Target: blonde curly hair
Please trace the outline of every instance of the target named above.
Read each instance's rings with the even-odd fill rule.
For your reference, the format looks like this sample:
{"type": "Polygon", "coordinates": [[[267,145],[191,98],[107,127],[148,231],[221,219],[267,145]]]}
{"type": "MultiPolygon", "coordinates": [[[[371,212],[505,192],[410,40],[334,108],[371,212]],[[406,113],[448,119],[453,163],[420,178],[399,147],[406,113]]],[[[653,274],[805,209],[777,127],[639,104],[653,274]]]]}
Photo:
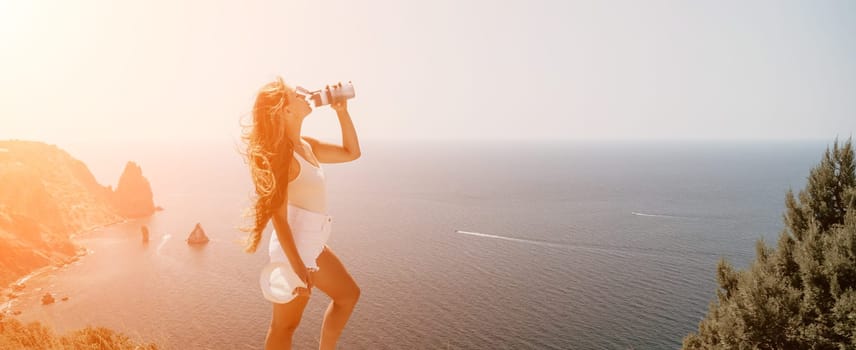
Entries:
{"type": "Polygon", "coordinates": [[[251,176],[255,189],[255,202],[248,215],[253,219],[253,225],[242,230],[249,233],[244,250],[250,254],[256,251],[266,226],[277,208],[281,207],[287,196],[287,189],[289,169],[293,156],[292,152],[294,146],[286,136],[286,126],[281,114],[283,109],[289,104],[287,93],[293,89],[286,85],[281,77],[277,77],[274,81],[266,84],[260,89],[256,97],[252,113],[253,123],[245,128],[242,139],[246,146],[243,155],[249,167],[251,176]]]}

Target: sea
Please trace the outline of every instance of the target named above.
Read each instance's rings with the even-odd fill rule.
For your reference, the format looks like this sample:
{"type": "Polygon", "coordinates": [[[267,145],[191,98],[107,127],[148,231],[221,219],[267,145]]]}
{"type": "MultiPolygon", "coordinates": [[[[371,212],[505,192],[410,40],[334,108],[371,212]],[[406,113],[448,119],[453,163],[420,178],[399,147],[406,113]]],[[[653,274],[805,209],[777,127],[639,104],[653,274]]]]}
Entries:
{"type": "MultiPolygon", "coordinates": [[[[783,228],[784,196],[789,189],[799,191],[831,140],[797,141],[364,141],[361,158],[354,162],[322,165],[327,175],[329,213],[335,218],[329,245],[361,287],[362,295],[340,339],[339,349],[678,349],[686,335],[695,331],[716,295],[716,267],[721,258],[742,269],[753,262],[757,240],[773,246],[783,228]]],[[[74,264],[28,278],[23,294],[12,306],[24,321],[40,321],[61,333],[88,326],[113,328],[140,342],[153,342],[165,349],[262,349],[273,309],[259,289],[259,273],[265,263],[270,227],[257,254],[242,252],[240,227],[250,222],[242,216],[251,203],[252,185],[236,141],[105,143],[70,142],[57,144],[88,165],[100,183],[115,186],[126,161],[139,163],[152,186],[155,204],[164,209],[147,218],[130,220],[75,236],[90,253],[74,264]],[[190,246],[184,241],[198,222],[212,239],[205,246],[190,246]],[[69,300],[41,306],[40,298],[46,291],[69,300]],[[145,224],[151,233],[150,243],[142,244],[140,229],[145,224]]],[[[330,299],[315,288],[294,339],[295,349],[317,349],[323,315],[330,299]]]]}

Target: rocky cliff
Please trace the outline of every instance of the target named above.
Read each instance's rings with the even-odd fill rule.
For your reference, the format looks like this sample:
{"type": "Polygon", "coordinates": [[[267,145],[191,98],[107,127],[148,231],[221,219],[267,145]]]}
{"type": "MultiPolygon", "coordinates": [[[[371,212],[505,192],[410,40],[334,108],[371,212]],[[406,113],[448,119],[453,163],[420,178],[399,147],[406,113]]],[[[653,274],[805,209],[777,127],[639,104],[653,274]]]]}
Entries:
{"type": "Polygon", "coordinates": [[[149,215],[153,212],[151,189],[138,166],[129,163],[123,176],[116,191],[98,184],[86,165],[55,146],[39,142],[21,141],[0,141],[0,287],[40,267],[70,262],[78,252],[78,248],[71,242],[69,236],[74,233],[121,221],[125,218],[149,215]],[[134,203],[140,203],[144,208],[133,208],[134,203]]]}

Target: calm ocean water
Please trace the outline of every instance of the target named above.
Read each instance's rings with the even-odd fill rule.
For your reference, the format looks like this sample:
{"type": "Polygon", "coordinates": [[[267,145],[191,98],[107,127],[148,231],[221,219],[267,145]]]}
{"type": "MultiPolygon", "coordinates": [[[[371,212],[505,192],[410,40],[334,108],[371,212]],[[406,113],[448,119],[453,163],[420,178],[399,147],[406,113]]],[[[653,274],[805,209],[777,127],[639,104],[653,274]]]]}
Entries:
{"type": "MultiPolygon", "coordinates": [[[[327,166],[330,213],[336,218],[330,243],[362,288],[362,297],[342,337],[340,349],[676,349],[686,334],[695,330],[715,294],[715,267],[720,256],[743,268],[753,258],[756,239],[774,243],[780,231],[785,191],[802,188],[810,168],[819,161],[825,142],[763,143],[566,143],[388,142],[364,144],[360,161],[327,166]]],[[[266,242],[256,255],[243,254],[237,241],[241,236],[237,229],[251,189],[246,170],[231,144],[198,144],[180,147],[59,145],[87,164],[102,184],[115,184],[126,160],[136,160],[152,183],[156,203],[166,208],[152,217],[116,225],[89,234],[80,242],[93,252],[73,266],[32,279],[16,308],[24,310],[21,319],[44,321],[61,331],[92,325],[110,327],[170,349],[261,349],[272,308],[259,291],[258,274],[265,261],[266,242]],[[213,240],[204,247],[189,247],[183,241],[198,221],[213,240]],[[46,290],[71,299],[48,306],[38,305],[38,296],[46,290]],[[146,224],[153,236],[148,246],[140,243],[139,227],[146,224]]],[[[296,349],[316,348],[323,313],[329,299],[316,288],[295,338],[296,349]]]]}

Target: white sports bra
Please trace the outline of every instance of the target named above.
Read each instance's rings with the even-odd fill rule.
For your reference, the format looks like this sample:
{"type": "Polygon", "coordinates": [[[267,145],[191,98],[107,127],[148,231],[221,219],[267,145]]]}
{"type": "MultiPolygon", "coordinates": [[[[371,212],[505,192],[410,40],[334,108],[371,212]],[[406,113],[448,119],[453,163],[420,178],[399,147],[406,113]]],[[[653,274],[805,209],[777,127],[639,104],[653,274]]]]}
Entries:
{"type": "Polygon", "coordinates": [[[293,153],[300,164],[300,168],[298,176],[288,184],[288,202],[293,205],[304,209],[320,213],[326,213],[326,185],[324,173],[320,166],[316,166],[312,164],[295,151],[293,153]]]}

